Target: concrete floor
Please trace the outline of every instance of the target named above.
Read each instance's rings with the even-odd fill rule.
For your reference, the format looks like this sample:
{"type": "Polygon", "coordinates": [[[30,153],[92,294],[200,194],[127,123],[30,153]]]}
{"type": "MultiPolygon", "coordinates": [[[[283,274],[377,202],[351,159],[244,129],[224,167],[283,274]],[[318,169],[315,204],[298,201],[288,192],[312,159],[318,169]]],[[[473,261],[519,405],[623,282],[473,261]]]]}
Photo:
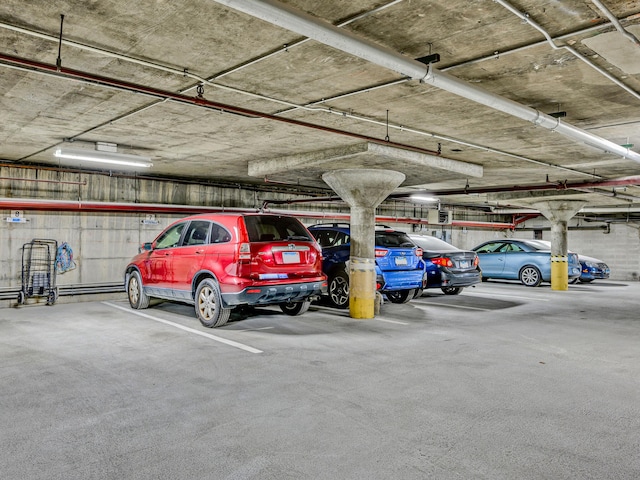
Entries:
{"type": "Polygon", "coordinates": [[[376,320],[353,320],[343,313],[317,306],[301,317],[287,317],[274,308],[248,314],[217,330],[201,328],[189,306],[164,303],[141,312],[130,310],[123,294],[113,300],[0,309],[0,470],[6,479],[280,479],[640,479],[640,283],[597,281],[589,285],[572,285],[567,293],[551,291],[548,285],[531,289],[516,284],[488,282],[452,297],[433,292],[406,305],[385,304],[376,320]]]}

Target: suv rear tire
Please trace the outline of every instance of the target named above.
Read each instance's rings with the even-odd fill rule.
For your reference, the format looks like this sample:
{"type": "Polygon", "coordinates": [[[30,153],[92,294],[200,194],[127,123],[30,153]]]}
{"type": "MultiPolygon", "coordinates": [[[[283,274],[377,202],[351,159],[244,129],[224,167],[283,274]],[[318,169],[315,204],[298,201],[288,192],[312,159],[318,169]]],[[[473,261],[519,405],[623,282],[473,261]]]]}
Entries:
{"type": "Polygon", "coordinates": [[[283,313],[292,316],[296,316],[301,315],[306,312],[309,308],[312,300],[306,300],[304,301],[298,302],[282,303],[279,305],[283,313]]]}
{"type": "Polygon", "coordinates": [[[199,283],[196,290],[195,301],[195,308],[196,314],[202,325],[209,328],[222,326],[226,324],[230,316],[231,308],[224,308],[222,304],[222,299],[219,287],[215,281],[210,278],[206,278],[199,283]]]}
{"type": "Polygon", "coordinates": [[[328,292],[329,299],[332,305],[337,308],[344,309],[348,308],[349,304],[349,278],[347,274],[343,269],[333,274],[329,281],[328,292]]]}
{"type": "Polygon", "coordinates": [[[457,295],[461,293],[462,289],[462,287],[442,287],[441,289],[444,294],[447,295],[457,295]]]}
{"type": "Polygon", "coordinates": [[[408,289],[410,290],[405,290],[386,292],[386,296],[392,303],[401,304],[407,303],[414,298],[417,289],[408,289]]]}

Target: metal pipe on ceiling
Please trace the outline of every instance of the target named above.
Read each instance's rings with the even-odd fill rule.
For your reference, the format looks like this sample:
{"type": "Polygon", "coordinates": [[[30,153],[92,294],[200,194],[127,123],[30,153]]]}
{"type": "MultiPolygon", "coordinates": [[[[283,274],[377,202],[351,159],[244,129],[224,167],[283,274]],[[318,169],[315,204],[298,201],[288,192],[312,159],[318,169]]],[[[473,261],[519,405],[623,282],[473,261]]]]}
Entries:
{"type": "MultiPolygon", "coordinates": [[[[537,191],[583,189],[622,186],[640,186],[640,176],[632,176],[594,182],[550,182],[542,184],[482,187],[457,189],[436,191],[427,192],[436,196],[474,194],[479,194],[509,192],[537,191]]],[[[391,198],[411,195],[409,194],[399,194],[388,197],[391,198]]]]}
{"type": "MultiPolygon", "coordinates": [[[[309,37],[305,38],[231,69],[207,78],[201,77],[190,72],[186,69],[177,69],[145,60],[66,39],[60,40],[63,44],[106,56],[171,73],[192,78],[199,82],[178,92],[185,93],[203,83],[221,89],[285,105],[290,107],[275,114],[280,115],[296,109],[327,113],[366,122],[462,145],[473,148],[556,169],[564,170],[575,174],[601,178],[597,175],[537,160],[497,149],[402,125],[380,121],[348,112],[317,106],[319,104],[350,96],[359,94],[409,81],[411,79],[405,78],[328,98],[302,105],[213,82],[217,79],[309,41],[309,37]]],[[[58,37],[1,22],[0,27],[38,38],[56,42],[60,41],[58,37]]],[[[551,39],[547,38],[544,42],[539,42],[444,68],[443,71],[453,68],[494,58],[542,44],[551,39]]],[[[343,27],[360,19],[386,9],[399,3],[404,0],[395,0],[337,24],[337,27],[343,27]]],[[[601,29],[612,24],[608,22],[570,33],[556,38],[561,40],[571,35],[582,34],[601,29]]],[[[157,105],[163,101],[158,101],[142,108],[108,121],[109,124],[157,105]]],[[[70,138],[74,139],[105,125],[101,124],[70,138]]],[[[629,91],[626,85],[618,83],[622,87],[629,91]]]]}
{"type": "MultiPolygon", "coordinates": [[[[435,196],[485,194],[494,193],[538,191],[565,190],[583,190],[607,187],[626,186],[640,186],[640,176],[625,177],[594,182],[549,182],[542,184],[497,186],[483,187],[443,190],[430,190],[427,192],[417,191],[392,194],[387,197],[388,200],[411,200],[411,196],[422,193],[426,193],[435,196]]],[[[321,197],[309,198],[290,200],[263,200],[263,207],[265,208],[270,204],[279,204],[320,203],[342,202],[343,200],[338,196],[325,196],[321,197]]],[[[616,196],[615,192],[611,192],[608,196],[616,196]]]]}
{"type": "Polygon", "coordinates": [[[547,42],[555,50],[564,49],[568,51],[574,56],[582,61],[587,65],[614,83],[637,99],[640,99],[640,93],[639,93],[628,86],[605,69],[600,67],[569,45],[564,45],[558,46],[549,33],[527,15],[519,11],[508,2],[504,0],[493,0],[502,6],[518,17],[525,23],[530,25],[544,36],[547,42]]]}
{"type": "Polygon", "coordinates": [[[311,38],[319,42],[391,70],[494,109],[532,123],[562,135],[575,141],[640,163],[640,154],[576,127],[537,110],[468,83],[435,68],[404,56],[397,52],[361,38],[352,33],[338,28],[301,11],[273,0],[213,0],[218,3],[286,29],[311,38]]]}
{"type": "Polygon", "coordinates": [[[634,35],[623,27],[617,17],[613,14],[609,8],[604,5],[601,1],[597,0],[592,0],[592,3],[598,7],[607,17],[615,27],[623,36],[636,45],[640,47],[640,40],[634,35]]]}
{"type": "Polygon", "coordinates": [[[211,101],[199,96],[194,97],[157,88],[136,84],[121,80],[97,75],[82,71],[12,56],[0,53],[0,62],[5,62],[10,66],[21,68],[25,70],[40,73],[87,82],[105,87],[142,94],[155,98],[170,100],[185,104],[189,104],[251,118],[260,118],[345,136],[371,142],[445,158],[439,152],[357,133],[279,116],[241,107],[211,101]]]}

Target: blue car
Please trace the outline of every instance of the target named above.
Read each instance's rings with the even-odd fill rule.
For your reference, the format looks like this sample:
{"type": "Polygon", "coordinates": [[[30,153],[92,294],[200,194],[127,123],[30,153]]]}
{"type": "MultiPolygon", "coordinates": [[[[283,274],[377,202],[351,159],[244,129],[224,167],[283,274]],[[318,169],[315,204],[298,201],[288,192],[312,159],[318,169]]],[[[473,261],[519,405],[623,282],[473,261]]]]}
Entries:
{"type": "Polygon", "coordinates": [[[578,281],[581,283],[589,283],[596,279],[608,279],[610,275],[610,269],[606,263],[601,260],[583,255],[579,255],[579,259],[581,266],[581,274],[579,278],[574,279],[574,283],[578,281]]]}
{"type": "MultiPolygon", "coordinates": [[[[405,303],[412,299],[426,283],[425,263],[422,259],[422,250],[412,242],[406,233],[387,228],[382,228],[375,231],[375,265],[377,289],[393,303],[405,303]]],[[[323,262],[323,272],[328,276],[328,297],[331,304],[339,308],[347,308],[349,303],[349,290],[348,263],[350,256],[350,229],[348,224],[317,224],[308,228],[322,248],[323,262]]]]}
{"type": "MultiPolygon", "coordinates": [[[[483,280],[492,278],[499,279],[519,280],[523,284],[530,287],[537,287],[542,281],[551,282],[551,246],[549,242],[541,240],[525,239],[504,239],[485,242],[472,249],[478,254],[483,280]]],[[[569,282],[576,278],[580,277],[580,264],[577,253],[568,252],[568,278],[569,282]]]]}

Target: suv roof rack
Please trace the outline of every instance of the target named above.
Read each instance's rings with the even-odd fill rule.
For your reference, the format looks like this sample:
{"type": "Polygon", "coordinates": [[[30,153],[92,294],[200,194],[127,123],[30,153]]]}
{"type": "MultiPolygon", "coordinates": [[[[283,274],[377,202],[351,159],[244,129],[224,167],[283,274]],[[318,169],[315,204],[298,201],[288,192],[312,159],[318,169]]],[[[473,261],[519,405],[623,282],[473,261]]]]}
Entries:
{"type": "Polygon", "coordinates": [[[339,227],[341,226],[346,227],[350,227],[350,224],[347,222],[336,222],[332,223],[327,223],[313,224],[312,227],[339,227]]]}

